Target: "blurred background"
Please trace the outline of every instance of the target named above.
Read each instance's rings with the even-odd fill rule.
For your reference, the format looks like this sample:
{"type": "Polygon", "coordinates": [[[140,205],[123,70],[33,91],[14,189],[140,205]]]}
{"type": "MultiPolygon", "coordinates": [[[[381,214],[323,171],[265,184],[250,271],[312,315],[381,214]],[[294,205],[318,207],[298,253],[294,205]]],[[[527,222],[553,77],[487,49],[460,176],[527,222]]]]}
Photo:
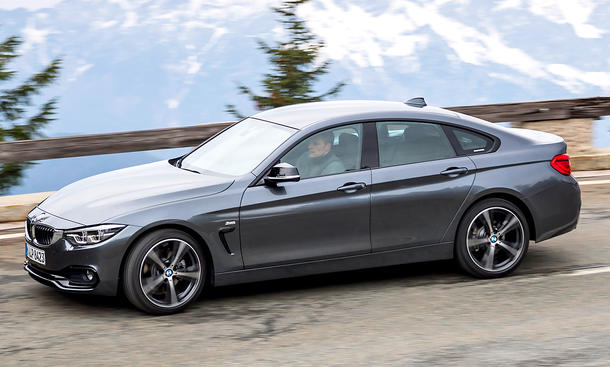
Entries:
{"type": "MultiPolygon", "coordinates": [[[[54,115],[36,132],[52,137],[183,126],[201,123],[236,120],[226,105],[232,105],[241,115],[256,113],[256,103],[238,87],[246,85],[253,94],[264,94],[264,73],[272,73],[274,64],[259,42],[274,46],[292,39],[281,14],[272,10],[283,2],[272,0],[202,0],[180,1],[116,0],[0,0],[0,41],[16,35],[20,42],[13,50],[16,56],[2,67],[15,71],[15,76],[0,83],[1,89],[14,88],[58,59],[62,61],[53,80],[32,96],[30,117],[42,105],[56,96],[54,115]]],[[[309,67],[326,66],[325,73],[312,83],[312,95],[319,95],[344,82],[339,91],[322,99],[375,99],[401,101],[423,95],[431,106],[455,106],[601,96],[610,94],[610,1],[495,0],[377,1],[312,0],[295,6],[295,12],[320,46],[309,67]]],[[[109,170],[177,156],[188,148],[48,160],[23,168],[23,178],[3,192],[13,194],[55,190],[77,179],[109,170]]],[[[593,140],[594,147],[610,147],[610,122],[604,118],[594,122],[593,140]]]]}
{"type": "Polygon", "coordinates": [[[0,365],[146,365],[169,362],[174,365],[403,366],[609,366],[610,336],[610,120],[610,43],[610,0],[148,0],[0,0],[0,331],[0,365]],[[422,95],[430,105],[446,107],[552,100],[563,101],[484,108],[496,122],[511,126],[504,116],[513,116],[513,126],[552,131],[565,138],[583,201],[577,230],[530,247],[527,257],[511,277],[485,281],[464,276],[449,262],[426,263],[216,288],[183,313],[157,318],[141,314],[123,299],[61,294],[30,279],[23,270],[23,218],[50,192],[89,175],[182,155],[190,147],[49,159],[51,155],[66,157],[85,150],[124,152],[115,147],[180,140],[195,144],[217,126],[192,125],[232,121],[260,110],[297,102],[344,99],[406,100],[422,95]],[[36,139],[33,144],[23,140],[123,132],[141,131],[134,135],[84,138],[58,149],[36,139]],[[182,128],[178,134],[159,133],[147,140],[143,129],[182,128]]]}

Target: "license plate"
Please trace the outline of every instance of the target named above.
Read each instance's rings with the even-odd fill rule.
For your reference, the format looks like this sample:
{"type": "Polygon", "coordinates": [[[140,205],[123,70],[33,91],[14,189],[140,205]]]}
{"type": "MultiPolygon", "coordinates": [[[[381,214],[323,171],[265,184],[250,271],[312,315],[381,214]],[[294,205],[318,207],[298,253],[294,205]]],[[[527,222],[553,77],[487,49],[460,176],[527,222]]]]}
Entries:
{"type": "Polygon", "coordinates": [[[27,258],[31,260],[40,264],[44,265],[46,264],[46,260],[45,251],[32,246],[28,244],[26,244],[26,254],[27,258]]]}

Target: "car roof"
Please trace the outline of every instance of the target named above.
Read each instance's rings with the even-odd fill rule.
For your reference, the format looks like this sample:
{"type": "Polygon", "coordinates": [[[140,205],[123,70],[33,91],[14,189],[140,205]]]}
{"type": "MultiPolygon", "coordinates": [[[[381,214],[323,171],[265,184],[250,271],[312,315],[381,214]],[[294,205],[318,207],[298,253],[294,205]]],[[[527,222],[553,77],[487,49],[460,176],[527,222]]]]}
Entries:
{"type": "Polygon", "coordinates": [[[375,114],[382,115],[395,115],[400,118],[419,118],[423,119],[430,118],[432,114],[438,117],[443,116],[457,118],[458,114],[452,111],[430,106],[422,107],[415,107],[409,106],[403,102],[380,101],[364,100],[349,100],[347,101],[333,101],[296,104],[268,110],[256,114],[251,117],[263,120],[269,121],[288,126],[298,129],[302,129],[310,125],[325,121],[341,118],[348,118],[352,120],[356,120],[360,118],[365,119],[375,114]]]}

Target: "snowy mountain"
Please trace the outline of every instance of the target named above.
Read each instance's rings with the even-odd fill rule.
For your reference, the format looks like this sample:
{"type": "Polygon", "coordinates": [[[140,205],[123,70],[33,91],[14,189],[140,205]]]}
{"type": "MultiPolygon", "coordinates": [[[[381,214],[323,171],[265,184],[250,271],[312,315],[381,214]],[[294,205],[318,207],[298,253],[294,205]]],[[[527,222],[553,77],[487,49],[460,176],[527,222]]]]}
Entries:
{"type": "MultiPolygon", "coordinates": [[[[95,133],[186,125],[194,123],[231,120],[223,106],[232,102],[244,113],[255,112],[249,100],[237,93],[236,83],[243,83],[256,89],[262,76],[268,69],[265,57],[257,48],[257,39],[269,41],[281,39],[283,31],[269,7],[280,4],[274,0],[192,0],[188,1],[108,0],[0,0],[0,36],[20,35],[26,40],[21,50],[24,55],[11,65],[23,75],[30,75],[58,55],[65,59],[60,81],[43,97],[60,96],[58,119],[46,131],[52,137],[62,130],[95,133]]],[[[385,0],[373,1],[313,0],[299,7],[299,14],[325,43],[324,57],[334,62],[319,86],[321,91],[341,80],[349,84],[338,98],[404,100],[414,96],[425,96],[429,104],[444,106],[610,95],[610,1],[570,0],[434,0],[385,0]]]]}

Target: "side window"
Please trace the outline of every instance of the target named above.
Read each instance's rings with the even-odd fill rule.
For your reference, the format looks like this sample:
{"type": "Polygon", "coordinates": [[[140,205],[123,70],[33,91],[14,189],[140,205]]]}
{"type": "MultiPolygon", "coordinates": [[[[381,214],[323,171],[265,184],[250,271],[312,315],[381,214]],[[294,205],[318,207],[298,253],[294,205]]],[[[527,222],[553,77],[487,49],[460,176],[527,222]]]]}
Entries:
{"type": "Polygon", "coordinates": [[[450,158],[456,156],[455,151],[440,125],[432,123],[414,122],[377,122],[377,129],[380,167],[383,167],[450,158]]]}
{"type": "Polygon", "coordinates": [[[490,149],[493,145],[493,140],[487,137],[477,133],[470,131],[457,128],[451,128],[452,132],[453,133],[461,148],[465,153],[475,153],[484,152],[490,149]]]}
{"type": "Polygon", "coordinates": [[[326,130],[311,136],[298,144],[281,158],[281,162],[289,163],[297,168],[302,179],[340,173],[347,171],[360,169],[361,162],[362,130],[362,124],[352,124],[326,130]]]}

